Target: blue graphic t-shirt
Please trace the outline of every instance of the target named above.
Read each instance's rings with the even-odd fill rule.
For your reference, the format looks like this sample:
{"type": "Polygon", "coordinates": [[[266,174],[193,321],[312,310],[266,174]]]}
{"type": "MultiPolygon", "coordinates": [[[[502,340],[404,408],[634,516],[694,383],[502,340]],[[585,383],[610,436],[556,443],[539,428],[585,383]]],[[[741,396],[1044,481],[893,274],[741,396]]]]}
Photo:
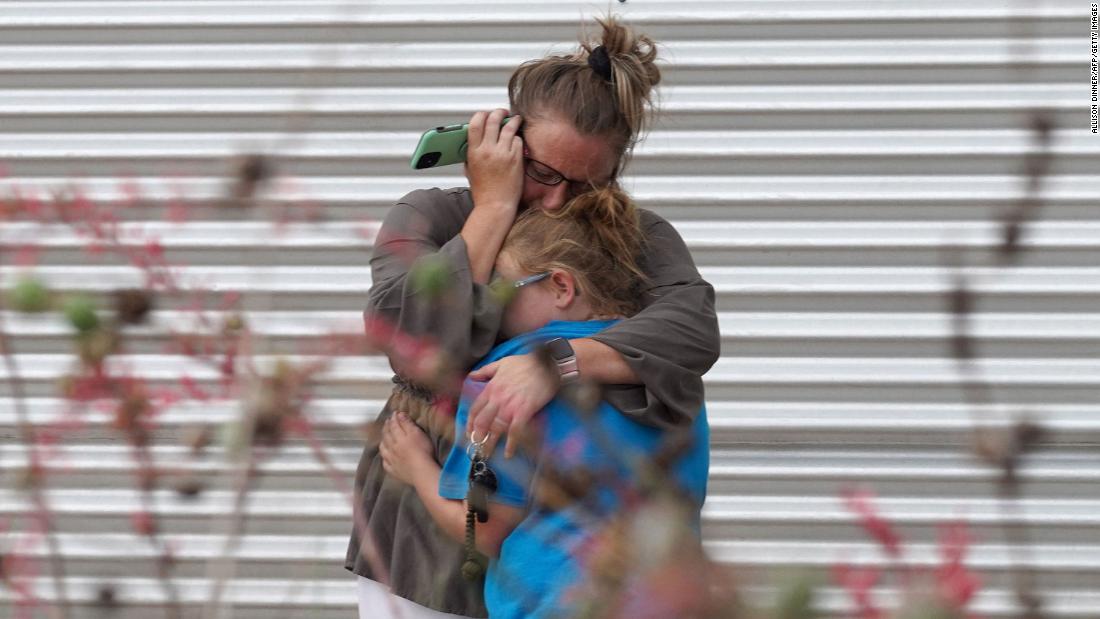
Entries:
{"type": "MultiPolygon", "coordinates": [[[[502,543],[500,557],[491,561],[486,577],[485,602],[491,619],[545,619],[570,616],[565,594],[585,576],[578,556],[606,519],[621,509],[620,491],[637,483],[637,470],[629,463],[652,456],[668,435],[658,429],[637,423],[603,401],[591,416],[576,411],[560,398],[553,399],[532,421],[542,426],[543,449],[537,458],[518,452],[512,459],[504,460],[502,442],[489,462],[498,479],[498,491],[489,497],[492,502],[530,509],[522,521],[502,543]],[[530,501],[541,460],[562,472],[578,469],[609,474],[609,478],[623,481],[619,488],[600,486],[582,508],[579,504],[555,511],[530,501]]],[[[464,430],[469,409],[484,383],[467,380],[456,416],[456,441],[443,467],[438,492],[446,499],[464,499],[467,493],[470,462],[464,430]]],[[[693,423],[693,446],[673,467],[674,478],[701,509],[705,496],[709,465],[709,429],[704,408],[693,423]]],[[[480,367],[504,357],[528,353],[540,343],[558,336],[568,339],[587,337],[612,325],[617,321],[554,321],[539,329],[499,344],[475,367],[480,367]]],[[[699,531],[698,511],[693,526],[699,531]]]]}

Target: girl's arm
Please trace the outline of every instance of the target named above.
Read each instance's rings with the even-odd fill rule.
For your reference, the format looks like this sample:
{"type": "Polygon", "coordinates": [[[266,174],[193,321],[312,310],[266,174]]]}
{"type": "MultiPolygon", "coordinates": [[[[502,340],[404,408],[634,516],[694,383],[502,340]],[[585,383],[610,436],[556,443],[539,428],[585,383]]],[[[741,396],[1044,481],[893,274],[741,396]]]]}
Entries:
{"type": "MultiPolygon", "coordinates": [[[[427,435],[402,413],[397,413],[386,422],[380,447],[385,471],[393,477],[413,486],[432,517],[445,533],[460,543],[465,540],[466,501],[443,498],[439,493],[439,481],[441,469],[432,457],[432,445],[427,435]]],[[[482,553],[492,557],[499,556],[501,544],[522,519],[523,510],[493,502],[490,506],[491,518],[485,523],[475,523],[475,537],[477,548],[482,553]]]]}

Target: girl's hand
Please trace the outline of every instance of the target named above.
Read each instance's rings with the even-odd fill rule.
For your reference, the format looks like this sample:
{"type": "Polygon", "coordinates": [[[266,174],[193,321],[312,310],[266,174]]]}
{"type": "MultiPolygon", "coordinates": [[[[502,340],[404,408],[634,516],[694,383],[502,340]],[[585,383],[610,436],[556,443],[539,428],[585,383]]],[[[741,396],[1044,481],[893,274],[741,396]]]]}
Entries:
{"type": "Polygon", "coordinates": [[[384,425],[380,447],[384,469],[388,474],[405,483],[415,486],[417,479],[438,471],[439,467],[432,455],[432,444],[428,436],[403,413],[398,411],[384,425]]]}
{"type": "Polygon", "coordinates": [[[469,123],[465,172],[468,179],[475,207],[479,206],[499,209],[514,216],[523,193],[524,175],[523,142],[516,134],[522,122],[522,117],[514,116],[502,127],[501,124],[508,111],[503,109],[497,109],[490,112],[476,112],[469,123]]]}

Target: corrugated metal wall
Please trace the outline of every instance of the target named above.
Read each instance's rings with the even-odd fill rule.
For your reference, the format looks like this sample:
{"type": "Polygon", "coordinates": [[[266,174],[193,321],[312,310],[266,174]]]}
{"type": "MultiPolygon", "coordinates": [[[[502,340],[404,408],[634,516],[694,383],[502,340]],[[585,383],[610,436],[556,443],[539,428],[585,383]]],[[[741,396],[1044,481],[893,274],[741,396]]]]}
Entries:
{"type": "MultiPolygon", "coordinates": [[[[719,296],[724,355],[706,378],[715,440],[705,534],[713,554],[745,569],[763,594],[772,569],[885,561],[837,499],[846,483],[868,483],[905,536],[913,563],[935,563],[935,524],[963,516],[978,537],[969,562],[986,576],[976,607],[987,617],[1017,617],[1010,587],[1014,551],[998,523],[1026,521],[1034,546],[1018,560],[1036,570],[1049,617],[1100,617],[1100,140],[1088,133],[1088,3],[1075,1],[644,1],[596,3],[471,0],[106,2],[0,2],[0,191],[47,189],[77,178],[97,200],[124,200],[135,184],[143,198],[124,212],[135,228],[160,239],[188,278],[243,293],[250,323],[265,337],[262,354],[293,353],[334,326],[355,332],[368,285],[371,225],[409,188],[462,184],[455,168],[421,174],[407,170],[408,153],[421,130],[506,102],[502,85],[515,64],[573,40],[583,19],[610,7],[664,43],[663,121],[637,153],[628,182],[639,201],[675,222],[719,296]],[[1026,462],[1020,510],[1004,515],[995,501],[995,473],[967,453],[971,417],[952,358],[943,247],[962,251],[978,297],[973,327],[982,372],[997,403],[984,412],[1000,423],[1023,408],[1049,429],[1044,450],[1026,462]],[[1049,110],[1055,123],[1050,174],[1042,181],[1039,221],[1026,227],[1021,267],[997,269],[998,218],[1026,194],[1025,161],[1032,151],[1029,110],[1049,110]],[[273,193],[323,206],[321,220],[274,229],[277,206],[245,209],[222,205],[231,154],[272,153],[283,176],[273,193]],[[185,224],[167,223],[179,198],[195,204],[185,224]]],[[[354,581],[342,568],[349,509],[303,444],[294,442],[267,466],[247,508],[249,520],[227,596],[238,616],[353,617],[354,581]]],[[[101,585],[112,583],[128,617],[159,616],[153,550],[131,532],[130,515],[139,505],[129,453],[103,413],[92,412],[89,426],[59,446],[49,483],[71,599],[84,616],[93,613],[101,585]]],[[[232,405],[215,403],[174,407],[161,418],[154,452],[162,464],[196,467],[215,489],[184,501],[165,482],[154,508],[175,548],[178,593],[189,608],[201,608],[231,502],[230,468],[217,453],[190,464],[178,435],[192,422],[222,422],[238,414],[232,405]]],[[[338,467],[350,476],[359,452],[358,425],[377,410],[389,386],[384,359],[347,357],[322,382],[315,411],[327,447],[338,467]]],[[[5,222],[3,282],[10,287],[18,244],[41,242],[40,273],[59,289],[98,293],[138,283],[137,273],[117,260],[87,256],[82,239],[62,228],[5,222]]],[[[31,421],[41,428],[64,417],[55,384],[71,362],[67,328],[57,319],[8,314],[3,316],[25,384],[31,421]]],[[[133,334],[128,359],[140,375],[171,383],[182,372],[213,382],[213,372],[163,352],[168,332],[189,320],[182,301],[133,334]]],[[[26,529],[26,497],[12,489],[24,460],[11,388],[6,381],[0,407],[5,477],[0,513],[14,530],[26,529]]],[[[844,609],[844,596],[829,586],[822,607],[844,609]]]]}

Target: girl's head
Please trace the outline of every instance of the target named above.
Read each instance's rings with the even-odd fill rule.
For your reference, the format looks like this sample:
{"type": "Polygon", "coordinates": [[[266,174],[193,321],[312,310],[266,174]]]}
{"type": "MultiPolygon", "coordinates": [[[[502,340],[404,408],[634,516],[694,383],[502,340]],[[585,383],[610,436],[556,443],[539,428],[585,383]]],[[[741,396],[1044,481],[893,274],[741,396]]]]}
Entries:
{"type": "Polygon", "coordinates": [[[501,331],[509,337],[540,328],[552,320],[583,320],[629,316],[636,312],[640,285],[645,279],[637,261],[643,239],[636,209],[627,195],[612,185],[582,194],[558,210],[530,209],[518,217],[505,240],[496,262],[496,272],[506,280],[517,281],[533,276],[548,274],[539,280],[516,289],[515,294],[505,311],[501,331]]]}
{"type": "Polygon", "coordinates": [[[524,125],[522,129],[527,159],[533,160],[543,179],[566,178],[555,185],[547,185],[531,177],[529,162],[522,203],[528,207],[552,210],[562,207],[572,197],[592,187],[607,186],[619,174],[636,142],[649,125],[652,114],[652,91],[660,80],[660,72],[655,63],[656,49],[652,39],[635,33],[613,17],[597,20],[602,29],[598,40],[583,41],[576,52],[566,55],[554,55],[523,63],[513,74],[509,82],[510,112],[524,116],[524,125]]]}

